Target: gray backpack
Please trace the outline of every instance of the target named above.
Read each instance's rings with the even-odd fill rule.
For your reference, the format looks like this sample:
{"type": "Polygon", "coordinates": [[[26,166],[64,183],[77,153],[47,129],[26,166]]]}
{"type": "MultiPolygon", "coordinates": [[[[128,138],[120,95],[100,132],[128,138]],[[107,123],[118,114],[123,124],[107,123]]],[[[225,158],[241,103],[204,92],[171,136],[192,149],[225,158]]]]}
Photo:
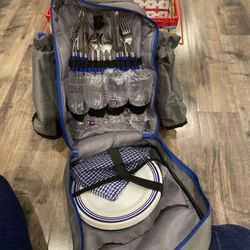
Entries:
{"type": "MultiPolygon", "coordinates": [[[[33,102],[36,110],[32,120],[34,130],[40,135],[49,139],[56,139],[62,136],[60,125],[57,101],[56,74],[54,55],[52,36],[48,34],[37,33],[34,40],[35,49],[32,56],[33,80],[33,102]]],[[[186,116],[186,107],[183,101],[180,85],[173,71],[174,67],[175,59],[174,49],[178,46],[180,37],[172,33],[163,32],[159,32],[159,37],[157,45],[156,58],[158,66],[159,74],[158,89],[156,99],[156,103],[158,114],[160,119],[161,127],[168,130],[183,126],[187,123],[186,116]]]]}
{"type": "MultiPolygon", "coordinates": [[[[168,129],[184,125],[186,121],[186,109],[183,103],[179,85],[173,72],[174,60],[174,54],[173,49],[178,45],[179,39],[176,35],[165,33],[159,33],[158,27],[147,17],[142,9],[132,1],[113,0],[94,1],[80,0],[52,0],[51,8],[53,33],[53,49],[45,53],[39,49],[35,52],[33,65],[43,65],[43,70],[34,70],[34,101],[37,113],[33,120],[34,129],[41,134],[54,137],[59,135],[57,128],[60,122],[62,134],[71,151],[71,155],[65,170],[64,179],[74,250],[109,250],[150,250],[177,249],[204,250],[209,248],[211,237],[211,207],[203,192],[196,174],[176,157],[167,147],[158,136],[158,132],[160,123],[168,129]],[[93,228],[81,220],[72,192],[72,169],[74,162],[90,157],[113,148],[150,145],[155,150],[165,179],[172,183],[163,188],[161,202],[152,215],[143,222],[126,229],[115,231],[107,231],[93,228]],[[81,68],[81,73],[91,70],[99,65],[109,68],[116,67],[119,62],[119,67],[146,68],[152,73],[154,89],[152,88],[153,94],[147,106],[148,118],[145,127],[138,123],[133,127],[124,124],[98,127],[92,130],[82,130],[82,123],[76,122],[72,113],[69,109],[70,90],[68,85],[71,80],[70,71],[81,68]],[[118,11],[130,21],[132,29],[138,36],[134,37],[134,54],[125,62],[120,58],[100,64],[99,60],[89,63],[72,55],[72,30],[82,9],[88,16],[95,15],[109,16],[113,11],[118,11]],[[44,63],[36,63],[35,60],[41,60],[46,55],[49,59],[52,66],[55,61],[55,67],[49,67],[44,63]],[[57,90],[54,89],[54,72],[55,68],[57,90]],[[49,115],[48,110],[49,106],[54,115],[49,115]],[[58,98],[56,103],[56,90],[58,94],[58,98]],[[44,92],[51,93],[50,97],[44,92]],[[42,123],[48,124],[47,128],[42,123]]],[[[105,118],[98,117],[98,122],[105,118]]],[[[90,75],[88,81],[92,80],[90,75]]],[[[104,22],[109,22],[109,18],[104,22]]]]}

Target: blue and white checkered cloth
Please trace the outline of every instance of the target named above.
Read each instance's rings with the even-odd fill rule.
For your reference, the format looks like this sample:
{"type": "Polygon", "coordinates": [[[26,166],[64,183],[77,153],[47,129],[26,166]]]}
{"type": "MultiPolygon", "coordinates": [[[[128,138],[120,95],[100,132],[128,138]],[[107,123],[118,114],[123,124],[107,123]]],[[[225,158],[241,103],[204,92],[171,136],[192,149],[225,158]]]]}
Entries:
{"type": "MultiPolygon", "coordinates": [[[[112,177],[117,176],[114,166],[114,164],[110,156],[107,151],[101,153],[81,161],[76,165],[72,169],[72,176],[76,183],[84,188],[92,185],[100,181],[102,181],[112,177]]],[[[129,172],[134,169],[148,159],[152,151],[152,147],[123,147],[119,149],[119,151],[121,156],[124,164],[129,172]]],[[[129,182],[125,180],[118,180],[103,185],[99,187],[92,190],[92,192],[102,197],[111,201],[115,201],[124,189],[129,182]]]]}

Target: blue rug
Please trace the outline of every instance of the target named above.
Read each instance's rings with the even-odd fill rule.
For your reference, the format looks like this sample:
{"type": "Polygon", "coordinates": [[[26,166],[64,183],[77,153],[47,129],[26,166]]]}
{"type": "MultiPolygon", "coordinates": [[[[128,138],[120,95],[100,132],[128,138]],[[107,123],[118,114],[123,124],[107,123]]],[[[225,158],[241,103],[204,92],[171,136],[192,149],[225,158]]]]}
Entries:
{"type": "Polygon", "coordinates": [[[227,224],[229,225],[220,225],[212,226],[212,239],[211,243],[210,248],[209,250],[250,250],[250,230],[247,229],[243,227],[237,225],[233,225],[227,224]]]}
{"type": "Polygon", "coordinates": [[[32,250],[29,236],[24,215],[21,207],[11,187],[7,181],[4,177],[0,176],[0,250],[32,250]]]}

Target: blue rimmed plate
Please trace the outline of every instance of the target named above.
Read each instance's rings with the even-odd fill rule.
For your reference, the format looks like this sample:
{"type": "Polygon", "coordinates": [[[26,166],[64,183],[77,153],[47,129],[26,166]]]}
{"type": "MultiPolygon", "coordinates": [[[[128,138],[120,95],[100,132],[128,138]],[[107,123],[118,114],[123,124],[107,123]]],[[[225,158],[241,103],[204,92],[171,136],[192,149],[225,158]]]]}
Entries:
{"type": "MultiPolygon", "coordinates": [[[[75,198],[78,211],[82,220],[93,227],[105,230],[118,230],[127,228],[136,224],[142,221],[150,215],[157,205],[161,197],[161,193],[150,189],[147,189],[130,182],[120,195],[116,201],[110,201],[99,196],[91,192],[86,192],[75,198]]],[[[135,176],[162,183],[162,175],[158,165],[154,162],[148,163],[135,173],[135,176]]],[[[74,192],[82,188],[73,181],[72,190],[74,192]]]]}

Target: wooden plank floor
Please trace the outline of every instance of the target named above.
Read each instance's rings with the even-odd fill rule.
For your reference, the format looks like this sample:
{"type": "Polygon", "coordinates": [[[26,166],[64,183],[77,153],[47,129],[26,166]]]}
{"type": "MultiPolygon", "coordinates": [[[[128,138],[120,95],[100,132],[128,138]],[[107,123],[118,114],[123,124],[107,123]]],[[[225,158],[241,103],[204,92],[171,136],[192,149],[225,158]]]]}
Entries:
{"type": "MultiPolygon", "coordinates": [[[[169,132],[161,131],[170,148],[186,163],[197,172],[203,187],[213,206],[213,222],[217,224],[230,223],[239,224],[250,228],[250,167],[250,18],[250,0],[212,0],[208,1],[194,0],[192,1],[183,1],[185,38],[185,45],[178,47],[175,71],[181,83],[185,102],[188,108],[188,125],[169,132]]],[[[31,72],[31,63],[32,41],[35,31],[39,30],[43,21],[43,15],[49,1],[32,0],[27,1],[17,0],[0,0],[0,120],[0,174],[8,179],[16,193],[25,211],[34,250],[68,250],[72,249],[71,237],[69,228],[65,198],[62,182],[62,175],[69,152],[62,139],[55,141],[43,139],[34,133],[32,129],[31,118],[34,112],[32,103],[31,72]]]]}

